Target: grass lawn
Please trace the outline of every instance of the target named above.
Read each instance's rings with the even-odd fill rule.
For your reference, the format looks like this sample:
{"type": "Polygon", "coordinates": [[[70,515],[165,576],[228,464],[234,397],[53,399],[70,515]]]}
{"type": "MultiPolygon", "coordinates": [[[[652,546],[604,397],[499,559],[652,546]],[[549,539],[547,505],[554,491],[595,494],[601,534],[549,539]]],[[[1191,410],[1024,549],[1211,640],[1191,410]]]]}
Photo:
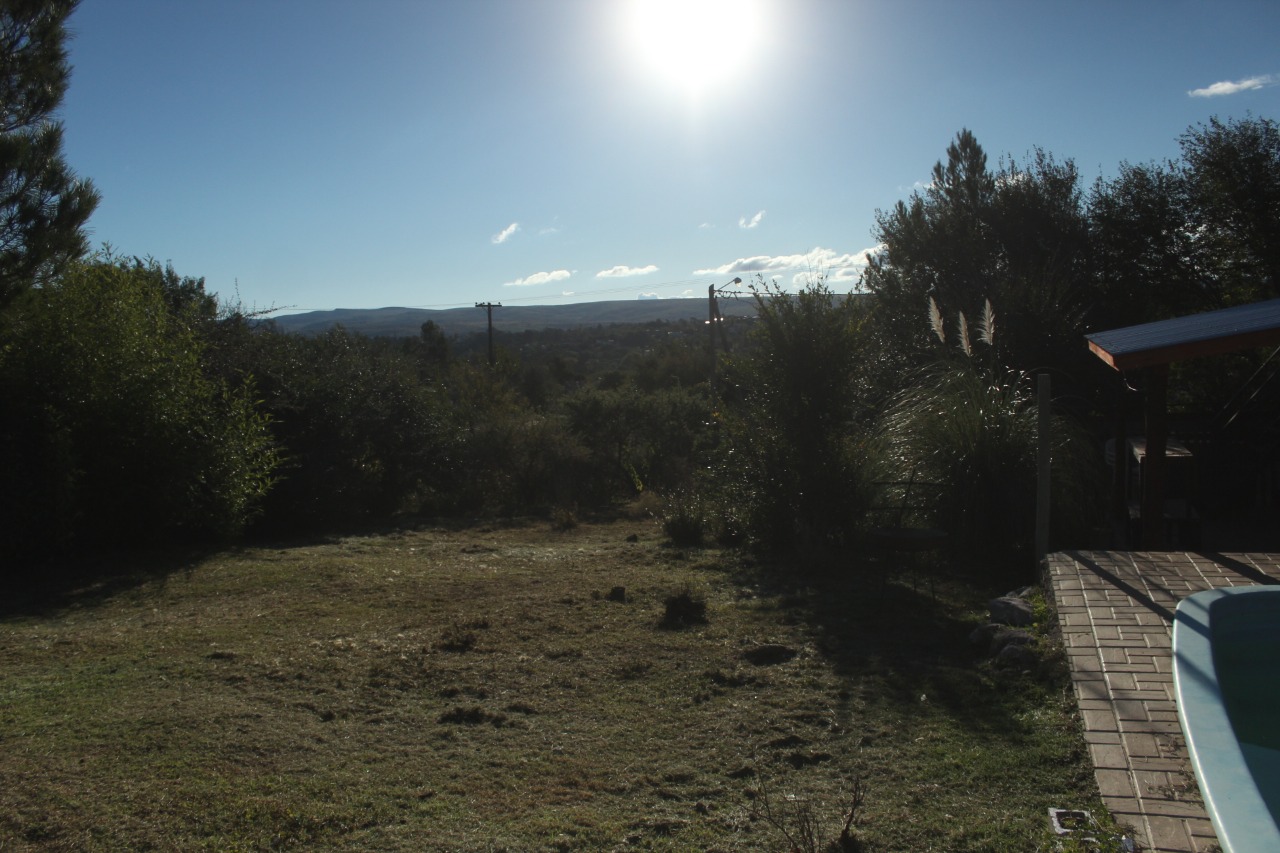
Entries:
{"type": "Polygon", "coordinates": [[[0,850],[686,850],[788,850],[808,817],[823,841],[839,836],[856,785],[864,794],[853,831],[860,851],[1048,851],[1048,807],[1101,808],[1065,671],[1052,655],[1036,673],[1003,673],[982,660],[966,641],[996,590],[939,573],[936,598],[903,575],[884,585],[853,557],[840,566],[762,565],[733,551],[672,549],[652,522],[622,519],[554,531],[546,523],[408,532],[220,554],[39,605],[8,603],[0,617],[0,850]],[[663,625],[666,599],[706,602],[704,623],[690,607],[685,624],[663,625]]]}

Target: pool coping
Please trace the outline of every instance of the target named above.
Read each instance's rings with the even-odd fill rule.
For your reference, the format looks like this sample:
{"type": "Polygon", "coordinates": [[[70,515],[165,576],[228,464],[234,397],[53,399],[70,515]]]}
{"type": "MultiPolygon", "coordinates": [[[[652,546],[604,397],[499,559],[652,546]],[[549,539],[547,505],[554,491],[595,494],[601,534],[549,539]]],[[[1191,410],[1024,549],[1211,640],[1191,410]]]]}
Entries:
{"type": "Polygon", "coordinates": [[[1178,718],[1173,678],[1172,627],[1178,601],[1196,592],[1229,586],[1280,583],[1280,554],[1104,551],[1063,551],[1046,557],[1049,590],[1056,608],[1086,741],[1091,755],[1104,804],[1119,823],[1132,826],[1143,850],[1171,853],[1206,853],[1216,847],[1217,839],[1195,782],[1178,718]]]}

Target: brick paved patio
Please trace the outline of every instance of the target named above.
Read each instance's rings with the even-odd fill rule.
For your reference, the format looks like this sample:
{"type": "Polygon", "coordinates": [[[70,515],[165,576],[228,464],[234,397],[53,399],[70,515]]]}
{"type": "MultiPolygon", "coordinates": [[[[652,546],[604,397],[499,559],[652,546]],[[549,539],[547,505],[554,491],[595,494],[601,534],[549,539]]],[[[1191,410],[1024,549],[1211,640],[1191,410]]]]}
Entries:
{"type": "Polygon", "coordinates": [[[1173,617],[1178,601],[1194,592],[1217,587],[1280,582],[1280,554],[1260,553],[1206,554],[1175,552],[1069,551],[1048,556],[1051,591],[1057,608],[1076,693],[1103,800],[1118,823],[1132,825],[1144,850],[1195,853],[1216,849],[1216,838],[1195,784],[1177,717],[1173,683],[1171,642],[1173,617]]]}

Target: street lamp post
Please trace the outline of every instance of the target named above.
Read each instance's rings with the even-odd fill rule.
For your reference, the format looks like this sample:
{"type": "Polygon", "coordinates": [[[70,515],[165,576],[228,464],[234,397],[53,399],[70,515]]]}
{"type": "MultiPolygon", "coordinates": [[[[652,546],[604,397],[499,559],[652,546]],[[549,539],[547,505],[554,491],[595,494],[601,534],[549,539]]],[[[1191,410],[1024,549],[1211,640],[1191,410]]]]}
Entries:
{"type": "Polygon", "coordinates": [[[728,294],[727,288],[743,283],[739,277],[735,277],[732,281],[718,287],[713,284],[708,286],[708,307],[709,315],[707,323],[709,327],[711,363],[710,368],[709,386],[713,402],[716,389],[717,357],[716,338],[718,332],[725,351],[729,351],[729,343],[723,327],[723,317],[718,309],[717,294],[728,294]]]}

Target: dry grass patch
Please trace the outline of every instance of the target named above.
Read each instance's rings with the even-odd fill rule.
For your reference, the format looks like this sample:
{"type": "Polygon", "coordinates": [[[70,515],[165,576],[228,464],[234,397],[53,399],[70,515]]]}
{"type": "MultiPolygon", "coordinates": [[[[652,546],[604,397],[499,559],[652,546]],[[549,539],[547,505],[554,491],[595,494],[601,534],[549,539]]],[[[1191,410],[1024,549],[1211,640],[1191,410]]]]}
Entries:
{"type": "Polygon", "coordinates": [[[1042,844],[1048,806],[1097,807],[1091,773],[1060,672],[1028,677],[996,673],[972,656],[964,641],[988,592],[940,579],[937,603],[901,584],[862,583],[853,564],[826,574],[785,566],[790,583],[730,552],[671,549],[650,523],[625,521],[552,530],[547,524],[463,530],[433,529],[280,549],[256,549],[204,559],[175,572],[40,612],[9,614],[0,623],[0,849],[697,850],[783,850],[786,838],[759,808],[764,793],[774,816],[805,813],[830,840],[840,836],[856,784],[863,800],[852,836],[864,851],[1033,849],[1042,844]]]}

